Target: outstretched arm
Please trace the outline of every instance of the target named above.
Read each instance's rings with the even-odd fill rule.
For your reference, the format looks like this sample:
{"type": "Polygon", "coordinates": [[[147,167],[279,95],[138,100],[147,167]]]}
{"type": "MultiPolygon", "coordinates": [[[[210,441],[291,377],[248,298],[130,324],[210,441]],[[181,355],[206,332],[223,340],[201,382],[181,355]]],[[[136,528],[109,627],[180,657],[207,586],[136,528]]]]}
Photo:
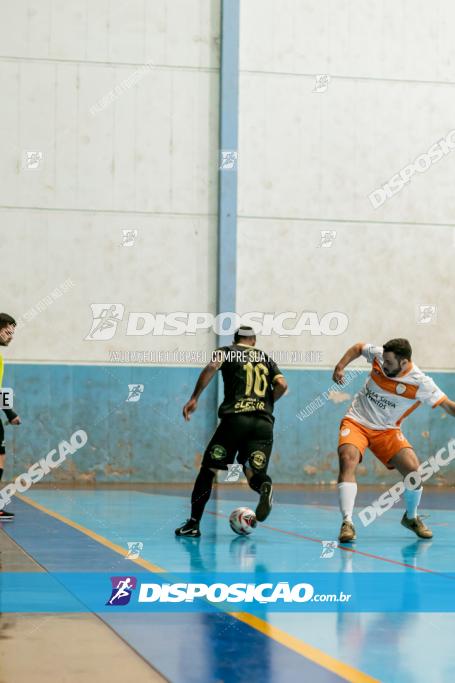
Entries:
{"type": "Polygon", "coordinates": [[[221,365],[221,361],[213,360],[202,370],[197,381],[193,392],[189,400],[185,405],[183,409],[183,416],[186,421],[189,421],[191,415],[197,408],[197,402],[200,395],[205,388],[206,388],[221,365]]]}
{"type": "Polygon", "coordinates": [[[447,413],[453,417],[455,417],[455,402],[447,398],[438,405],[447,413]]]}
{"type": "Polygon", "coordinates": [[[332,378],[335,383],[339,384],[344,384],[344,368],[350,363],[361,356],[364,343],[360,342],[350,347],[342,357],[339,361],[335,367],[332,378]]]}

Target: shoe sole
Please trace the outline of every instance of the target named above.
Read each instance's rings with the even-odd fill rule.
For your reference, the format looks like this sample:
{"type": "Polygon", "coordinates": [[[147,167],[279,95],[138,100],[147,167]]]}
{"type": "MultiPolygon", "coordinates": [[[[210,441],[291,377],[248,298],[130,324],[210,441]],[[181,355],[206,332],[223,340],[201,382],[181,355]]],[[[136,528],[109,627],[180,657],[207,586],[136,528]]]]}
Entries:
{"type": "Polygon", "coordinates": [[[260,499],[255,512],[256,520],[260,522],[264,521],[268,516],[272,508],[272,485],[268,482],[264,482],[261,487],[260,499]]]}
{"type": "Polygon", "coordinates": [[[195,533],[191,532],[187,533],[183,533],[179,531],[180,532],[175,532],[175,535],[179,537],[194,538],[202,536],[200,532],[195,533]]]}
{"type": "Polygon", "coordinates": [[[4,518],[0,516],[0,523],[6,522],[10,522],[14,521],[14,517],[10,518],[4,518]]]}

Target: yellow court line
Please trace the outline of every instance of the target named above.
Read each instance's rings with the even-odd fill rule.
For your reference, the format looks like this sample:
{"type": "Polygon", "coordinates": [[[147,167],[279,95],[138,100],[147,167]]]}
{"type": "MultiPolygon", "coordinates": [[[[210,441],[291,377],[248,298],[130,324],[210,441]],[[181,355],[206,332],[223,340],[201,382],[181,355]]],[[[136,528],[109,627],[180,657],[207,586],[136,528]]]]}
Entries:
{"type": "Polygon", "coordinates": [[[351,683],[380,683],[380,681],[372,677],[349,665],[344,663],[325,653],[321,650],[297,638],[253,615],[248,613],[237,613],[229,612],[230,615],[245,623],[281,644],[330,671],[340,676],[351,683]]]}
{"type": "MultiPolygon", "coordinates": [[[[255,616],[244,612],[225,612],[234,618],[246,624],[282,645],[324,668],[338,675],[350,683],[380,683],[380,681],[337,659],[295,637],[255,616]]],[[[46,514],[77,530],[124,557],[125,549],[93,531],[59,514],[16,492],[15,496],[22,501],[36,508],[46,514]]],[[[170,573],[169,571],[141,558],[137,558],[131,561],[154,573],[170,573]]]]}
{"type": "MultiPolygon", "coordinates": [[[[52,511],[36,502],[17,493],[15,493],[15,497],[26,503],[55,518],[73,528],[88,536],[99,543],[107,547],[113,551],[120,554],[124,557],[125,552],[125,548],[109,541],[108,539],[71,520],[56,512],[52,511]]],[[[151,572],[158,573],[168,573],[166,570],[146,560],[139,558],[130,561],[140,565],[151,572]]]]}

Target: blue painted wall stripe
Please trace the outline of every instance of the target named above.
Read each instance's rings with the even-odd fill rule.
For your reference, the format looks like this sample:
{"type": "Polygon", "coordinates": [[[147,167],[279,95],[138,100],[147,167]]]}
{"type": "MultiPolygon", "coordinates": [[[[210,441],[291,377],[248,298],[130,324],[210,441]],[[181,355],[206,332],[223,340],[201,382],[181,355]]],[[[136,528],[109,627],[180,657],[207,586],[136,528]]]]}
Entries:
{"type": "MultiPolygon", "coordinates": [[[[192,482],[197,472],[201,455],[216,426],[216,388],[214,380],[201,397],[199,408],[188,424],[184,422],[181,412],[200,370],[186,367],[31,365],[6,365],[5,385],[12,386],[15,392],[15,409],[22,417],[23,425],[5,427],[7,459],[4,480],[15,478],[79,428],[85,429],[90,437],[87,445],[46,477],[46,480],[87,483],[94,482],[192,482]],[[126,402],[129,383],[144,383],[144,390],[139,402],[126,402]]],[[[285,374],[289,384],[289,394],[276,404],[275,438],[269,472],[276,483],[328,483],[337,479],[338,464],[336,449],[339,423],[349,404],[349,396],[340,402],[319,399],[332,383],[330,370],[286,370],[285,374]]],[[[455,421],[438,408],[431,410],[423,405],[404,422],[403,431],[414,446],[421,461],[433,455],[455,436],[455,421]]],[[[368,451],[358,477],[360,483],[392,482],[398,479],[397,472],[389,473],[368,451]]],[[[448,396],[455,396],[455,373],[432,372],[431,376],[448,396]]],[[[451,463],[428,481],[428,485],[455,482],[455,464],[451,463]]],[[[345,391],[351,396],[362,386],[365,376],[359,375],[345,391]]]]}

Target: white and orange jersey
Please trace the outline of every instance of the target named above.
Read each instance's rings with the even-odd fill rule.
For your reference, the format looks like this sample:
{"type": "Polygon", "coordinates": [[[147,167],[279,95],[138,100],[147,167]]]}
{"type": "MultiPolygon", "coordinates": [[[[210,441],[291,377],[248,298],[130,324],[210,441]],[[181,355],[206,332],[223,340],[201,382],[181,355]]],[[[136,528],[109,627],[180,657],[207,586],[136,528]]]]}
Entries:
{"type": "Polygon", "coordinates": [[[363,388],[356,394],[350,407],[344,416],[368,428],[377,430],[398,429],[405,418],[423,402],[435,408],[447,397],[431,378],[423,373],[415,364],[411,363],[407,370],[393,378],[387,376],[383,369],[383,348],[369,344],[365,344],[362,349],[362,355],[372,364],[372,368],[363,388]]]}

